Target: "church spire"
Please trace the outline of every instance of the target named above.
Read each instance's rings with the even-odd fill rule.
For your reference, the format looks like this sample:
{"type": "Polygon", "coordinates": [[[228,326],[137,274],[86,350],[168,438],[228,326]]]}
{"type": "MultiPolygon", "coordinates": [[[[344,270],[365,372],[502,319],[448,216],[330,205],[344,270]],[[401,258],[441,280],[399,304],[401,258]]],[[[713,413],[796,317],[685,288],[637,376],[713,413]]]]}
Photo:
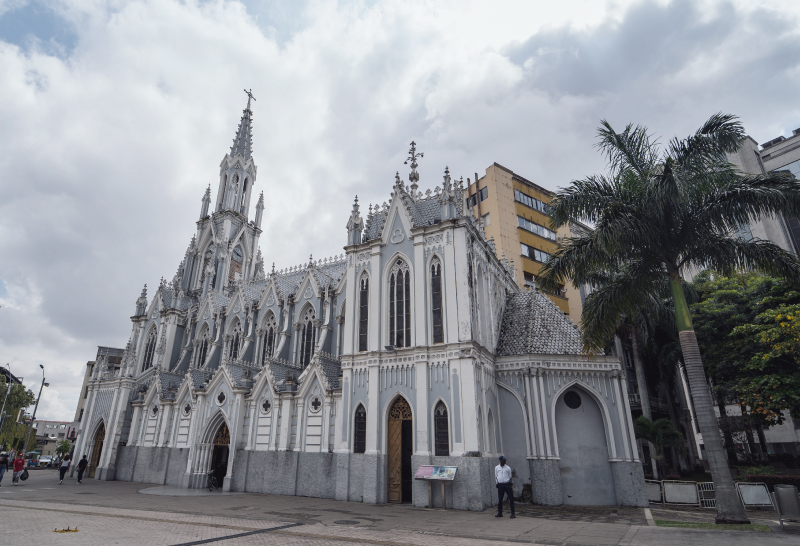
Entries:
{"type": "Polygon", "coordinates": [[[252,143],[252,119],[251,100],[256,100],[253,96],[251,90],[244,90],[248,97],[248,101],[247,106],[243,113],[238,129],[231,148],[230,156],[233,157],[240,155],[246,160],[251,159],[252,143]]]}

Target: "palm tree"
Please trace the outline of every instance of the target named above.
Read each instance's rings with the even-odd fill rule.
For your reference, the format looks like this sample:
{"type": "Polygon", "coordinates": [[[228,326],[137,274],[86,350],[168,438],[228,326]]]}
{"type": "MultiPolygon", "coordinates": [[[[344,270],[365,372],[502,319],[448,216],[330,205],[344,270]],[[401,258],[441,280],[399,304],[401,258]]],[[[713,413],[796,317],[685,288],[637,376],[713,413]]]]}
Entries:
{"type": "Polygon", "coordinates": [[[675,427],[673,422],[667,418],[662,418],[654,421],[643,415],[634,420],[634,430],[636,437],[644,440],[650,443],[654,448],[655,453],[652,455],[655,460],[659,461],[664,458],[664,447],[672,447],[682,453],[686,451],[683,435],[675,427]]]}
{"type": "Polygon", "coordinates": [[[748,242],[736,236],[737,227],[756,217],[782,213],[800,216],[800,183],[789,174],[744,175],[726,160],[725,154],[737,151],[746,135],[741,124],[731,115],[715,114],[693,135],[683,140],[673,139],[666,148],[659,146],[644,127],[629,125],[619,134],[606,121],[600,122],[598,147],[607,159],[609,173],[575,181],[550,201],[552,222],[557,228],[575,219],[596,226],[588,235],[564,239],[542,270],[542,284],[546,289],[569,279],[577,286],[589,282],[600,271],[621,271],[618,275],[591,295],[595,337],[585,339],[587,349],[599,350],[595,340],[611,338],[622,316],[631,315],[668,282],[673,301],[674,316],[696,412],[716,490],[718,523],[748,522],[744,509],[734,489],[684,290],[683,273],[709,268],[725,273],[737,269],[756,268],[776,276],[800,280],[800,265],[794,256],[772,243],[755,238],[748,242]]]}

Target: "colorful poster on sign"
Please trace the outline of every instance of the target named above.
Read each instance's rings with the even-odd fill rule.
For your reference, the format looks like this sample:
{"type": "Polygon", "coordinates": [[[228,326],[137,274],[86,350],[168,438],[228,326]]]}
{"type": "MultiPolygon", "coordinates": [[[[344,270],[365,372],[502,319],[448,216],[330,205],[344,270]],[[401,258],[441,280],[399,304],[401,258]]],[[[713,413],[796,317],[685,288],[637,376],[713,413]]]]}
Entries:
{"type": "Polygon", "coordinates": [[[457,467],[443,466],[419,466],[415,475],[415,479],[432,480],[442,480],[451,481],[455,478],[457,467]]]}
{"type": "Polygon", "coordinates": [[[441,480],[454,480],[457,468],[458,467],[442,466],[434,466],[433,478],[441,480]]]}

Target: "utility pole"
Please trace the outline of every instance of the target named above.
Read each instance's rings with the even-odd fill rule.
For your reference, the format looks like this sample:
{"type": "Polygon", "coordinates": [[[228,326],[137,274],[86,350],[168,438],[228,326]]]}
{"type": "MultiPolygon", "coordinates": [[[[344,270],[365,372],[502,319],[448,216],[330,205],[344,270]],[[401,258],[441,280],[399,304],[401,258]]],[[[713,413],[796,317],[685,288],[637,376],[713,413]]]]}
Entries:
{"type": "Polygon", "coordinates": [[[40,364],[40,368],[42,369],[43,377],[36,403],[29,428],[23,448],[23,457],[25,454],[29,439],[35,419],[36,413],[39,403],[42,391],[44,386],[49,386],[49,383],[45,383],[45,379],[44,374],[43,365],[40,364]]]}

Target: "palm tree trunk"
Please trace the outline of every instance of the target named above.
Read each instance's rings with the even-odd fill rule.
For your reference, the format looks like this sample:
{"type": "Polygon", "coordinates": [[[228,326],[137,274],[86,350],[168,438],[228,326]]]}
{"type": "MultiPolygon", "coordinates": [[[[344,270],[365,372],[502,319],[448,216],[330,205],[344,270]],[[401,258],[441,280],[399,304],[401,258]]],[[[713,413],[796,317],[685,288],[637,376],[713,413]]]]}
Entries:
{"type": "Polygon", "coordinates": [[[702,435],[715,489],[717,512],[716,523],[749,523],[743,506],[735,490],[722,442],[718,421],[713,408],[713,404],[689,310],[684,295],[681,276],[670,273],[670,284],[674,303],[676,323],[690,387],[700,430],[702,435]]]}
{"type": "MultiPolygon", "coordinates": [[[[641,406],[643,415],[652,421],[652,415],[649,396],[649,391],[647,386],[645,373],[639,350],[637,330],[636,325],[630,324],[630,333],[635,373],[638,387],[641,406]]],[[[659,475],[656,458],[654,458],[655,452],[654,446],[651,442],[647,442],[650,458],[651,466],[653,470],[653,478],[658,481],[659,475]]]]}

